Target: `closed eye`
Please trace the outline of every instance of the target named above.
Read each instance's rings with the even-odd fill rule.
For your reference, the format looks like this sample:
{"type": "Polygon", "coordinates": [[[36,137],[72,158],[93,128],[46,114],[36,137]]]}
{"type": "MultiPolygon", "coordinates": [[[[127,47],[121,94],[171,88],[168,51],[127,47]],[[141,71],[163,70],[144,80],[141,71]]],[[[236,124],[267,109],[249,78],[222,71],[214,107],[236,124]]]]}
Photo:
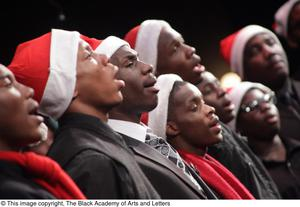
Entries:
{"type": "Polygon", "coordinates": [[[126,63],[125,67],[128,68],[132,67],[133,65],[134,67],[134,63],[135,62],[131,61],[127,63],[126,63]]]}
{"type": "Polygon", "coordinates": [[[193,103],[190,108],[191,111],[196,112],[198,109],[198,105],[195,103],[193,103]]]}
{"type": "Polygon", "coordinates": [[[266,44],[270,46],[274,45],[276,43],[274,39],[273,38],[269,38],[265,40],[266,44]]]}
{"type": "Polygon", "coordinates": [[[6,76],[1,76],[0,79],[0,87],[11,87],[13,85],[13,81],[11,77],[8,75],[4,75],[6,76]]]}
{"type": "Polygon", "coordinates": [[[92,51],[87,50],[86,60],[87,59],[88,59],[92,57],[93,53],[92,51]]]}

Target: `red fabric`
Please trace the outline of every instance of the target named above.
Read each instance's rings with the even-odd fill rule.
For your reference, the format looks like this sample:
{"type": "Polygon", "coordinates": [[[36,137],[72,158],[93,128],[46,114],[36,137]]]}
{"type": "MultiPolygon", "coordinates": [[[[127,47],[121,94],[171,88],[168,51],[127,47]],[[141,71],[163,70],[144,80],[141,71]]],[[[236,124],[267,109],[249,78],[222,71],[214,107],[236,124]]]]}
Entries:
{"type": "Polygon", "coordinates": [[[273,22],[272,27],[273,30],[276,31],[278,27],[278,24],[275,22],[273,22]]]}
{"type": "Polygon", "coordinates": [[[86,198],[74,182],[61,168],[56,162],[47,157],[38,155],[32,152],[21,153],[8,151],[0,151],[0,160],[3,160],[17,163],[18,164],[25,169],[28,174],[32,176],[33,181],[34,181],[44,188],[58,199],[86,199],[86,198]]]}
{"type": "Polygon", "coordinates": [[[233,44],[236,38],[238,33],[240,32],[238,31],[226,37],[220,41],[220,52],[226,62],[230,65],[231,57],[231,53],[233,44]]]}
{"type": "Polygon", "coordinates": [[[132,29],[125,35],[124,40],[128,42],[131,47],[131,48],[135,48],[136,41],[138,33],[140,26],[141,25],[137,26],[132,29]]]}
{"type": "Polygon", "coordinates": [[[40,102],[44,92],[48,78],[50,69],[49,70],[50,62],[50,51],[51,33],[48,33],[37,38],[23,43],[19,45],[16,50],[12,61],[8,67],[14,74],[17,80],[25,85],[35,89],[34,97],[33,97],[36,101],[40,102]],[[27,72],[30,71],[30,73],[27,72]]]}
{"type": "Polygon", "coordinates": [[[231,92],[230,91],[234,88],[232,87],[227,87],[229,88],[225,88],[225,90],[227,94],[231,92]]]}
{"type": "Polygon", "coordinates": [[[255,199],[253,196],[243,184],[228,170],[220,163],[216,160],[207,154],[203,157],[190,153],[180,150],[178,150],[179,153],[186,162],[191,163],[196,167],[204,181],[214,190],[225,199],[255,199]]]}
{"type": "MultiPolygon", "coordinates": [[[[51,32],[29,41],[20,44],[17,48],[14,55],[13,59],[8,67],[14,74],[17,80],[21,83],[34,89],[34,99],[40,103],[43,96],[46,85],[49,77],[50,71],[50,50],[51,36],[51,32]]],[[[101,42],[100,40],[82,35],[79,37],[84,40],[91,45],[92,49],[96,49],[101,42]]]]}
{"type": "Polygon", "coordinates": [[[86,36],[81,34],[80,37],[80,38],[88,43],[92,48],[94,50],[99,46],[102,41],[103,40],[99,40],[95,38],[90,38],[86,36]]]}
{"type": "Polygon", "coordinates": [[[145,113],[142,113],[140,120],[140,121],[146,125],[148,125],[148,116],[149,116],[148,112],[143,112],[145,113]]]}

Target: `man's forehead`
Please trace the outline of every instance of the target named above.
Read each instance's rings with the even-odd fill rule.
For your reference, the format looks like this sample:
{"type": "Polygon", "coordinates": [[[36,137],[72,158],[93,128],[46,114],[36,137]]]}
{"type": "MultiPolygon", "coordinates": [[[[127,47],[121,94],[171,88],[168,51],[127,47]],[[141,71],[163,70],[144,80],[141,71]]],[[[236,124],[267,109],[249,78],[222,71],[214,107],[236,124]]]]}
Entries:
{"type": "Polygon", "coordinates": [[[183,39],[182,35],[172,28],[170,27],[164,27],[162,30],[162,32],[164,39],[166,42],[170,42],[174,40],[174,39],[178,39],[183,41],[183,39]]]}
{"type": "Polygon", "coordinates": [[[0,64],[0,72],[1,76],[8,75],[12,75],[12,73],[9,69],[4,66],[0,64]]]}
{"type": "Polygon", "coordinates": [[[181,88],[177,91],[177,95],[176,97],[179,102],[183,102],[190,101],[198,97],[202,99],[202,94],[198,88],[192,84],[188,83],[180,87],[181,88]]]}
{"type": "Polygon", "coordinates": [[[79,49],[82,49],[91,48],[89,44],[85,41],[81,39],[79,41],[79,49]]]}
{"type": "Polygon", "coordinates": [[[271,39],[269,38],[274,39],[272,35],[268,33],[264,32],[261,33],[259,33],[252,37],[249,41],[250,42],[252,42],[256,40],[267,39],[271,39]]]}
{"type": "Polygon", "coordinates": [[[131,56],[137,56],[138,54],[136,51],[127,45],[124,45],[118,49],[116,53],[118,56],[122,56],[122,57],[126,56],[124,57],[131,56]]]}
{"type": "Polygon", "coordinates": [[[218,81],[216,77],[211,73],[207,71],[205,71],[201,74],[203,78],[203,81],[201,82],[206,83],[210,83],[218,81]]]}

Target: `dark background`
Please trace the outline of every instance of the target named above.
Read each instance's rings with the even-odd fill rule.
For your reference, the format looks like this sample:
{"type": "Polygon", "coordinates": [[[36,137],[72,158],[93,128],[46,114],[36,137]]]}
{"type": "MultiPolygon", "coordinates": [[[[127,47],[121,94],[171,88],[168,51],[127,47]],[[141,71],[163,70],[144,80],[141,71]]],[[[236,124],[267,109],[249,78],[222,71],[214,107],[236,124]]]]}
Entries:
{"type": "Polygon", "coordinates": [[[162,19],[168,21],[172,27],[181,33],[187,43],[193,46],[197,49],[197,53],[202,57],[202,63],[219,78],[229,69],[219,54],[219,42],[222,38],[248,24],[258,24],[266,27],[270,29],[273,22],[273,16],[275,12],[286,0],[242,0],[238,1],[228,0],[189,1],[185,0],[163,1],[131,1],[107,0],[103,1],[97,0],[52,0],[20,1],[12,0],[10,1],[1,1],[0,6],[0,24],[1,28],[0,35],[0,62],[5,65],[9,64],[13,56],[16,46],[20,43],[32,39],[50,31],[51,28],[59,28],[69,30],[76,30],[86,35],[102,39],[110,35],[118,36],[122,38],[131,28],[139,24],[144,20],[149,19],[162,19]]]}

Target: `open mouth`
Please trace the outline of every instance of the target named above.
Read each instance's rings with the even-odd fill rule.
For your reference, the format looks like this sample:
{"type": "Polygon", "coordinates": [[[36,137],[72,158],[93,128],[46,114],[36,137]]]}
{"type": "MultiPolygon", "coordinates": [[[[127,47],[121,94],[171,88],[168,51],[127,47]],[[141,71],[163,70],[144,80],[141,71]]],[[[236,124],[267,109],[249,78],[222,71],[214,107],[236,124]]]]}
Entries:
{"type": "Polygon", "coordinates": [[[265,119],[266,121],[267,122],[271,124],[274,124],[278,122],[278,116],[274,114],[271,114],[267,115],[265,119]]]}
{"type": "Polygon", "coordinates": [[[119,90],[125,87],[125,82],[124,81],[119,79],[115,79],[114,82],[116,83],[119,90]]]}
{"type": "Polygon", "coordinates": [[[154,87],[155,83],[156,83],[156,79],[152,78],[149,78],[144,84],[144,86],[145,88],[154,87]]]}
{"type": "Polygon", "coordinates": [[[271,60],[270,63],[270,68],[280,68],[284,67],[285,63],[285,61],[281,58],[275,58],[271,60]]]}
{"type": "Polygon", "coordinates": [[[37,115],[38,108],[38,104],[34,101],[33,101],[29,104],[29,108],[28,113],[30,115],[37,115]]]}
{"type": "Polygon", "coordinates": [[[193,67],[193,71],[200,74],[201,73],[205,71],[205,66],[204,66],[199,63],[197,64],[193,67]]]}
{"type": "Polygon", "coordinates": [[[218,116],[215,115],[209,125],[209,127],[211,130],[217,134],[221,133],[222,129],[221,125],[219,124],[219,120],[218,116]]]}
{"type": "Polygon", "coordinates": [[[152,78],[152,77],[147,80],[146,81],[144,84],[144,88],[148,91],[152,92],[153,93],[158,93],[159,91],[159,90],[155,85],[156,81],[157,83],[156,78],[152,78]]]}
{"type": "Polygon", "coordinates": [[[214,117],[213,116],[211,123],[210,121],[209,127],[213,127],[217,125],[219,125],[219,119],[215,114],[214,117]]]}
{"type": "Polygon", "coordinates": [[[203,79],[202,75],[200,74],[205,71],[205,67],[202,65],[198,63],[193,67],[193,72],[197,74],[197,81],[193,84],[197,85],[201,83],[203,79]]]}
{"type": "Polygon", "coordinates": [[[40,115],[38,113],[38,106],[37,102],[33,101],[31,103],[30,101],[28,113],[30,116],[31,117],[32,117],[38,120],[39,123],[40,121],[40,123],[44,121],[44,118],[40,115]]]}

